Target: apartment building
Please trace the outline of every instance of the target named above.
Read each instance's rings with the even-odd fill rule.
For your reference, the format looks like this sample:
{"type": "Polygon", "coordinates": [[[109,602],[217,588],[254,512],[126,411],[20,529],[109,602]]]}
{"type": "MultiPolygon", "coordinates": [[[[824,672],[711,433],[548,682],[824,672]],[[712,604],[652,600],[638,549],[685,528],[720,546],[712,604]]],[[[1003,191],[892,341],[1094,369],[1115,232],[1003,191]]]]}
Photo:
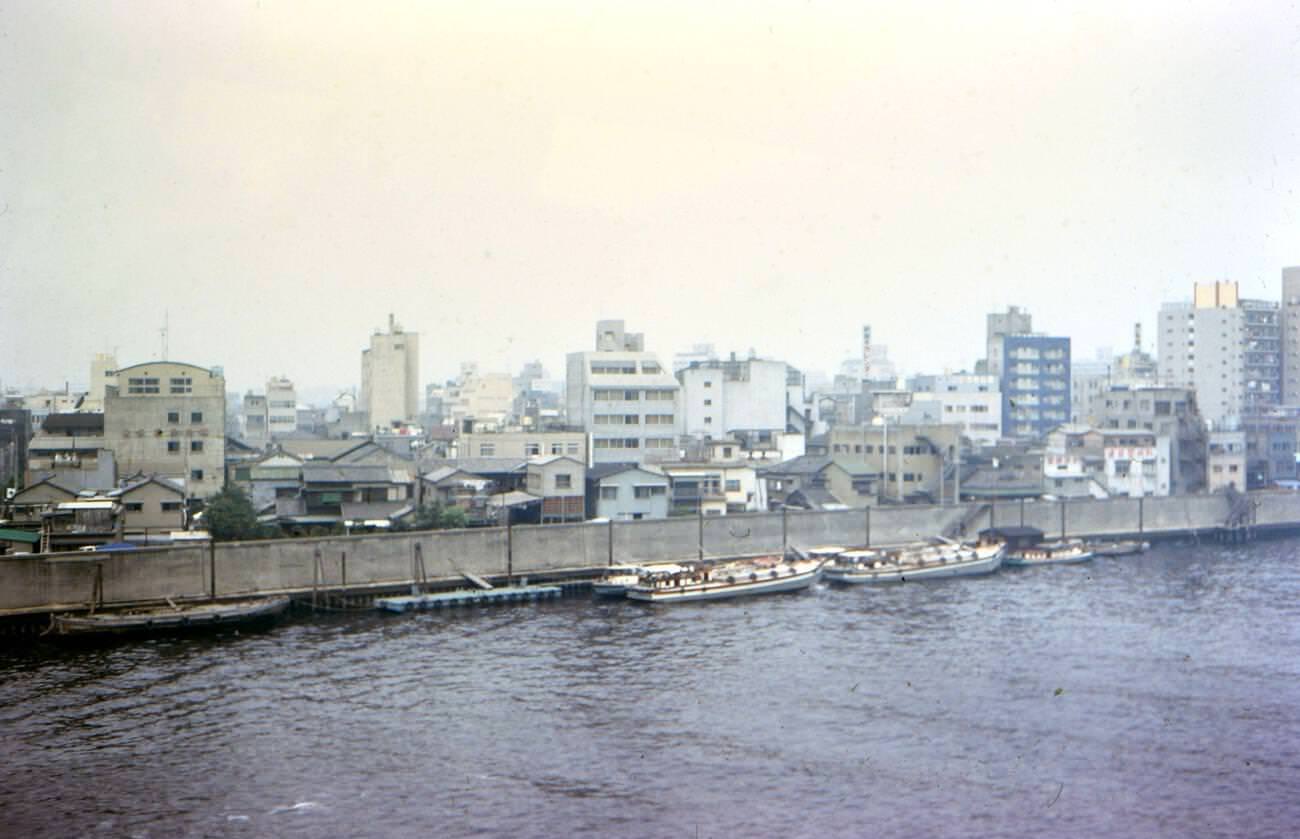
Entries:
{"type": "Polygon", "coordinates": [[[566,404],[569,423],[582,426],[591,435],[592,463],[657,461],[669,458],[673,455],[680,429],[680,383],[662,364],[656,354],[644,351],[644,340],[641,333],[625,333],[623,320],[598,321],[595,351],[575,352],[567,355],[566,404]]]}
{"type": "Polygon", "coordinates": [[[1002,369],[1000,379],[1002,398],[1002,431],[1004,437],[1041,438],[1053,428],[1068,421],[1070,414],[1071,343],[1069,338],[1030,334],[1015,334],[1002,336],[1002,369]]]}
{"type": "Polygon", "coordinates": [[[1159,376],[1161,385],[1194,389],[1202,416],[1214,428],[1231,428],[1244,416],[1261,414],[1281,404],[1283,380],[1282,350],[1283,314],[1277,302],[1240,299],[1237,282],[1195,283],[1192,302],[1165,303],[1159,313],[1159,376]]]}

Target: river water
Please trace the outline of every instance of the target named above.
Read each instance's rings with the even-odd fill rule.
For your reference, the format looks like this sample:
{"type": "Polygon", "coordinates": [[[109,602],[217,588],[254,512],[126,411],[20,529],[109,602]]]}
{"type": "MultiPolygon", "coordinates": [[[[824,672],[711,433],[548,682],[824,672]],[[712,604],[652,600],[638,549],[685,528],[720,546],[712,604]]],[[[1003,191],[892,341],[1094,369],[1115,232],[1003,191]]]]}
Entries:
{"type": "Polygon", "coordinates": [[[1300,827],[1300,541],[1270,541],[1246,547],[1166,545],[1140,556],[1037,569],[1006,569],[991,577],[809,592],[694,605],[658,606],[575,597],[535,605],[398,616],[357,614],[292,619],[268,631],[237,636],[140,641],[90,649],[31,647],[0,652],[0,820],[6,835],[173,837],[184,836],[1006,836],[1287,836],[1300,827]]]}

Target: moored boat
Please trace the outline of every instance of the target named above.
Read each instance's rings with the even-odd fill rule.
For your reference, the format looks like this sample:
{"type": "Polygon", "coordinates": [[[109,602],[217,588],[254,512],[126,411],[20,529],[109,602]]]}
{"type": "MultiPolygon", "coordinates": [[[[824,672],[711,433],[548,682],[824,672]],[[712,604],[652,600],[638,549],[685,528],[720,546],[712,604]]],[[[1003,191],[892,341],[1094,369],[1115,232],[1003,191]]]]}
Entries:
{"type": "Polygon", "coordinates": [[[193,631],[229,627],[246,627],[274,621],[286,611],[290,604],[290,597],[269,597],[228,601],[108,610],[84,614],[65,614],[52,616],[51,631],[60,636],[99,636],[193,631]]]}
{"type": "Polygon", "coordinates": [[[679,571],[667,572],[656,568],[646,569],[636,584],[627,588],[626,597],[637,601],[670,603],[713,600],[805,589],[813,585],[821,575],[824,560],[771,556],[682,566],[679,571]]]}
{"type": "Polygon", "coordinates": [[[1009,566],[1023,566],[1077,563],[1092,560],[1094,553],[1080,540],[1067,540],[1022,547],[1014,552],[1009,552],[1003,563],[1009,566]]]}
{"type": "Polygon", "coordinates": [[[1144,552],[1150,548],[1150,543],[1145,541],[1126,540],[1111,542],[1090,542],[1086,544],[1095,556],[1115,557],[1135,554],[1144,552]]]}
{"type": "Polygon", "coordinates": [[[1004,554],[1004,545],[999,542],[984,542],[974,545],[946,542],[939,544],[910,545],[889,549],[867,549],[844,552],[826,566],[824,574],[829,582],[847,584],[899,582],[946,577],[979,575],[995,572],[1001,565],[1004,554]]]}

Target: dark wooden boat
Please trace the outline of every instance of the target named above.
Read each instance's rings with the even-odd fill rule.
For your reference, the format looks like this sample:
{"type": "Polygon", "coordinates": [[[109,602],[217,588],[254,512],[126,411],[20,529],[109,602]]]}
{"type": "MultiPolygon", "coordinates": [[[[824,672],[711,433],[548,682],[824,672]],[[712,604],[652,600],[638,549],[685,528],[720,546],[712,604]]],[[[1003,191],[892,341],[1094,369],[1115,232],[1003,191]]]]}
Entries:
{"type": "Polygon", "coordinates": [[[181,632],[229,627],[240,628],[272,622],[284,613],[290,605],[290,597],[269,597],[238,600],[124,609],[113,609],[91,613],[53,615],[51,633],[62,636],[97,636],[181,632]]]}

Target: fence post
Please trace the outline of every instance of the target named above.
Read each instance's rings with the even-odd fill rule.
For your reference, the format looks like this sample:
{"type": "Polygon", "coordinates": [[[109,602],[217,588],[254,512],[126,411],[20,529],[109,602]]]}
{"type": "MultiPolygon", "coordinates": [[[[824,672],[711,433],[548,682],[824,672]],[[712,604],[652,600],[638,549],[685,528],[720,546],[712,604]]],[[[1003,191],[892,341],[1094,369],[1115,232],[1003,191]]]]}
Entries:
{"type": "Polygon", "coordinates": [[[783,505],[781,511],[782,541],[782,556],[787,555],[789,551],[788,534],[788,509],[783,505]]]}
{"type": "Polygon", "coordinates": [[[1060,519],[1061,539],[1064,540],[1067,538],[1066,518],[1066,499],[1062,498],[1060,502],[1060,519]]]}
{"type": "Polygon", "coordinates": [[[1144,534],[1144,496],[1138,496],[1138,531],[1139,535],[1144,534]]]}
{"type": "Polygon", "coordinates": [[[509,585],[513,585],[513,543],[512,524],[507,511],[506,536],[507,534],[506,547],[507,580],[509,585]]]}
{"type": "Polygon", "coordinates": [[[607,524],[607,535],[608,565],[612,567],[614,564],[614,521],[611,517],[607,524]]]}
{"type": "Polygon", "coordinates": [[[701,562],[704,558],[704,523],[703,502],[701,498],[698,509],[698,557],[701,562]]]}
{"type": "Polygon", "coordinates": [[[871,545],[871,507],[868,505],[864,507],[865,514],[864,519],[865,539],[864,544],[864,548],[869,548],[871,545]]]}
{"type": "Polygon", "coordinates": [[[208,548],[209,582],[209,598],[215,601],[216,595],[215,566],[215,541],[209,536],[208,548]]]}

